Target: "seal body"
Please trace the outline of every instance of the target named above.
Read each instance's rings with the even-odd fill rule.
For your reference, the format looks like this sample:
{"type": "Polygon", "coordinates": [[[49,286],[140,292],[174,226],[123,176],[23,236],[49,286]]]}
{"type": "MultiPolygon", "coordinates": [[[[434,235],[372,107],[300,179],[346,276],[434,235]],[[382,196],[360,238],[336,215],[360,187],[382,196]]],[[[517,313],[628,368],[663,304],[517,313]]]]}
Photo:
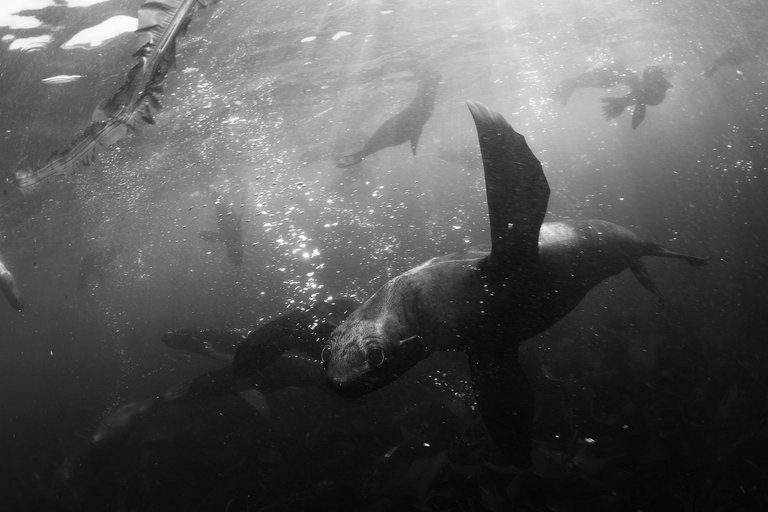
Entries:
{"type": "Polygon", "coordinates": [[[434,258],[390,280],[333,332],[326,350],[329,380],[341,392],[370,391],[392,380],[434,350],[471,350],[479,346],[494,346],[494,353],[516,350],[519,343],[545,330],[572,310],[593,287],[605,279],[628,268],[638,268],[642,256],[657,256],[689,258],[644,241],[622,226],[597,219],[591,220],[543,223],[540,231],[538,263],[521,266],[515,273],[501,272],[488,268],[489,251],[487,247],[474,247],[462,252],[434,258]],[[402,347],[418,345],[418,349],[409,351],[410,360],[398,361],[402,347]],[[374,357],[369,356],[370,351],[377,351],[374,357]]]}

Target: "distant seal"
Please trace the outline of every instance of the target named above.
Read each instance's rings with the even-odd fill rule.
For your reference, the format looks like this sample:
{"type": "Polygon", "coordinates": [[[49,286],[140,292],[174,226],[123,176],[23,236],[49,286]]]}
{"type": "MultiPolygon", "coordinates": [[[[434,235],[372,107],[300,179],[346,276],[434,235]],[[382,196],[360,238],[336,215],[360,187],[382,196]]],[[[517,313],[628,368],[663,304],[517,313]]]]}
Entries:
{"type": "Polygon", "coordinates": [[[629,267],[645,287],[661,298],[640,259],[644,256],[680,258],[697,267],[709,260],[683,255],[642,239],[621,226],[600,220],[591,220],[543,223],[550,191],[541,166],[523,138],[500,116],[479,103],[467,102],[478,131],[484,167],[492,243],[490,249],[479,247],[432,259],[390,280],[336,328],[321,354],[330,383],[340,393],[357,396],[374,390],[392,381],[435,350],[464,350],[468,357],[471,378],[477,390],[480,411],[493,439],[512,461],[520,465],[530,464],[530,441],[534,398],[516,355],[520,343],[551,326],[574,308],[595,284],[629,267]]]}
{"type": "Polygon", "coordinates": [[[216,210],[218,231],[202,230],[198,232],[198,236],[202,239],[211,242],[220,242],[225,244],[228,258],[232,264],[238,266],[242,264],[244,251],[242,237],[242,220],[244,213],[236,216],[232,210],[232,205],[225,196],[219,195],[214,203],[216,210]]]}
{"type": "Polygon", "coordinates": [[[715,74],[722,66],[732,66],[738,69],[740,65],[748,61],[755,61],[757,58],[757,52],[744,46],[736,45],[728,49],[717,57],[707,69],[703,73],[704,77],[709,78],[715,74]]]}
{"type": "Polygon", "coordinates": [[[355,153],[341,157],[337,162],[337,167],[348,167],[360,162],[366,157],[385,148],[397,146],[406,142],[410,142],[412,153],[416,155],[419,139],[424,126],[433,113],[435,98],[441,79],[441,75],[433,71],[423,72],[413,100],[406,108],[383,123],[370,138],[361,150],[355,153]]]}
{"type": "Polygon", "coordinates": [[[647,105],[659,105],[665,98],[667,89],[674,87],[665,77],[663,70],[656,65],[644,68],[642,78],[633,77],[629,80],[630,90],[624,97],[610,97],[602,98],[604,116],[608,121],[621,115],[627,107],[634,106],[631,124],[634,130],[644,121],[647,105]]]}
{"type": "Polygon", "coordinates": [[[5,296],[11,306],[19,312],[23,312],[23,304],[20,291],[17,283],[14,277],[11,273],[5,266],[1,260],[0,263],[0,290],[5,296]]]}

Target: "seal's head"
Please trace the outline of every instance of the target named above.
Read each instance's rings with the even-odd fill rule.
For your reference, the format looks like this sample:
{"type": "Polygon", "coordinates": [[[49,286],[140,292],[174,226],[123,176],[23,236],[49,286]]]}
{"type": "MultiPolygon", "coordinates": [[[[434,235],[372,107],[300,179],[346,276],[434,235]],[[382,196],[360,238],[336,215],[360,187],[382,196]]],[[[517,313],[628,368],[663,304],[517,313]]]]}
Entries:
{"type": "Polygon", "coordinates": [[[399,323],[391,320],[367,319],[354,318],[354,316],[340,325],[331,335],[322,352],[321,357],[332,387],[342,394],[355,397],[375,390],[394,380],[430,353],[420,336],[405,332],[399,323]]]}

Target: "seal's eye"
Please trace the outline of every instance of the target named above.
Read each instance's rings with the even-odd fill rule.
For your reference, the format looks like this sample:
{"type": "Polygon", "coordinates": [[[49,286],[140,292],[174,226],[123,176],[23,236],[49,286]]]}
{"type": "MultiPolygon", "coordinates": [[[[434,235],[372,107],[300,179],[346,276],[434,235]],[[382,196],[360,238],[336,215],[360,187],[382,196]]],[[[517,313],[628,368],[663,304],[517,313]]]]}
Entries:
{"type": "Polygon", "coordinates": [[[321,354],[321,362],[327,367],[329,363],[331,354],[331,346],[330,344],[326,344],[323,348],[321,354]]]}
{"type": "Polygon", "coordinates": [[[383,350],[379,348],[371,348],[367,353],[367,360],[370,365],[374,367],[378,367],[382,365],[386,360],[386,356],[383,350]]]}

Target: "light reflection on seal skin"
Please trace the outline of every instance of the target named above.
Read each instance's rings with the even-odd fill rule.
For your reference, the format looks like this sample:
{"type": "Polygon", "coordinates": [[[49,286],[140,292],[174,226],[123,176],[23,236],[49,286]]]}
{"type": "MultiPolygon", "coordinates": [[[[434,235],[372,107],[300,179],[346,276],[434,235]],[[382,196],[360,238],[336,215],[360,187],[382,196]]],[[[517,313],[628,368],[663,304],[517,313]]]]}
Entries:
{"type": "Polygon", "coordinates": [[[331,385],[344,395],[357,395],[386,385],[435,350],[467,352],[473,384],[477,390],[479,410],[495,442],[516,465],[530,465],[530,445],[533,411],[533,394],[516,354],[520,343],[550,327],[575,307],[592,287],[629,267],[643,286],[662,299],[640,259],[644,256],[658,256],[682,259],[697,267],[709,260],[683,255],[642,239],[621,226],[600,220],[543,223],[550,191],[541,166],[522,137],[502,117],[478,103],[468,102],[476,124],[484,166],[492,244],[490,252],[481,246],[433,259],[390,280],[335,330],[324,350],[324,362],[331,385]]]}
{"type": "Polygon", "coordinates": [[[16,280],[9,270],[5,266],[1,260],[0,263],[0,290],[5,296],[11,306],[21,313],[24,309],[20,291],[16,280]]]}

